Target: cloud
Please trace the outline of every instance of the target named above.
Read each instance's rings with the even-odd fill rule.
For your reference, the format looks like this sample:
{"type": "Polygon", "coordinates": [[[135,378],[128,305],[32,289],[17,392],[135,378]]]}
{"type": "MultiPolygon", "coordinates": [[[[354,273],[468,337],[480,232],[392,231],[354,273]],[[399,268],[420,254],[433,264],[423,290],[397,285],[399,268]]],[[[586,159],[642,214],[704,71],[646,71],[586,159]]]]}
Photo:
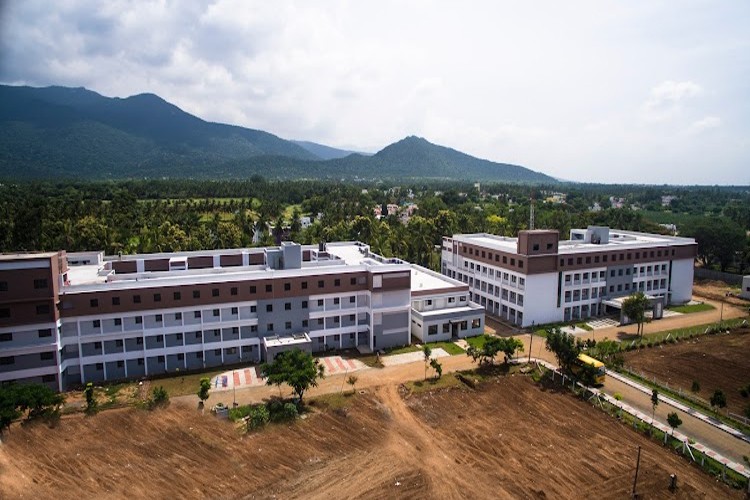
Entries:
{"type": "Polygon", "coordinates": [[[677,82],[668,80],[652,88],[648,99],[645,103],[642,109],[642,117],[647,121],[662,121],[670,119],[681,111],[684,107],[684,101],[688,100],[701,94],[703,90],[701,86],[691,81],[677,82]]]}
{"type": "Polygon", "coordinates": [[[717,128],[722,125],[722,121],[719,117],[713,116],[707,116],[699,120],[693,122],[690,126],[690,131],[694,133],[699,133],[708,130],[717,128]]]}

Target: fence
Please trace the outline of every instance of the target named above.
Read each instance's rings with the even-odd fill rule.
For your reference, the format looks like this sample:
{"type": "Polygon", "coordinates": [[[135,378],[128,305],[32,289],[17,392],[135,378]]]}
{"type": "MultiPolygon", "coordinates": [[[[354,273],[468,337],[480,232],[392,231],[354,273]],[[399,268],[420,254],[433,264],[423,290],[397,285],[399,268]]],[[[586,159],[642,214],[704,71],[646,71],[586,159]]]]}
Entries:
{"type": "Polygon", "coordinates": [[[718,271],[698,267],[694,267],[694,278],[706,279],[722,281],[732,285],[741,285],[742,283],[743,275],[736,274],[718,271]]]}

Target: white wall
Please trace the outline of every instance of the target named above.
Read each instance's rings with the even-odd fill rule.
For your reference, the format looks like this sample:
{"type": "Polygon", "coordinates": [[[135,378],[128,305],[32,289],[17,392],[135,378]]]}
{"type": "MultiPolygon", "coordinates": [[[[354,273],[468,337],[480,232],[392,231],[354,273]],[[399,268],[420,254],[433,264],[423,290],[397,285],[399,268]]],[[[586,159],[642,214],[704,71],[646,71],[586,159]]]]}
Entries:
{"type": "Polygon", "coordinates": [[[564,304],[561,301],[561,308],[557,307],[558,274],[554,272],[541,274],[531,275],[526,275],[525,293],[525,297],[523,309],[523,327],[529,326],[533,323],[540,324],[562,321],[564,304]]]}
{"type": "Polygon", "coordinates": [[[672,261],[671,292],[671,296],[670,303],[677,304],[685,303],[691,300],[692,296],[692,289],[694,273],[694,262],[692,258],[690,259],[682,259],[672,261]]]}

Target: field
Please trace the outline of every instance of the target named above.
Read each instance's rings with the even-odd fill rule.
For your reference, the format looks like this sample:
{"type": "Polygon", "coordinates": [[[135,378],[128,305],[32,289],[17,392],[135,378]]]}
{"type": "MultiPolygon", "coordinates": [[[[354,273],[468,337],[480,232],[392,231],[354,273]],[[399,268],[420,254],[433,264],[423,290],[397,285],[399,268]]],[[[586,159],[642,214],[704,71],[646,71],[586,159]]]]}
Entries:
{"type": "Polygon", "coordinates": [[[699,381],[700,391],[697,395],[708,400],[715,389],[721,389],[727,395],[727,408],[734,413],[740,413],[750,403],[750,399],[741,396],[739,389],[750,384],[750,358],[747,354],[750,349],[750,328],[736,329],[729,335],[722,334],[696,337],[695,339],[674,344],[666,344],[657,348],[635,350],[625,354],[625,367],[638,373],[643,372],[649,377],[656,377],[662,384],[666,382],[671,387],[676,385],[686,390],[690,389],[693,381],[699,381]]]}
{"type": "Polygon", "coordinates": [[[680,457],[568,394],[538,387],[528,377],[516,375],[487,380],[476,391],[460,386],[411,394],[405,386],[387,385],[353,396],[335,395],[319,399],[306,419],[287,425],[272,425],[261,432],[240,437],[233,425],[179,404],[153,412],[129,409],[105,411],[93,417],[67,416],[52,430],[41,424],[14,427],[0,450],[0,498],[29,498],[193,498],[197,497],[300,498],[625,498],[631,493],[637,445],[642,447],[638,492],[646,498],[674,496],[678,498],[741,498],[744,494],[718,483],[680,457]],[[666,490],[671,472],[677,474],[680,486],[675,496],[666,490]]]}

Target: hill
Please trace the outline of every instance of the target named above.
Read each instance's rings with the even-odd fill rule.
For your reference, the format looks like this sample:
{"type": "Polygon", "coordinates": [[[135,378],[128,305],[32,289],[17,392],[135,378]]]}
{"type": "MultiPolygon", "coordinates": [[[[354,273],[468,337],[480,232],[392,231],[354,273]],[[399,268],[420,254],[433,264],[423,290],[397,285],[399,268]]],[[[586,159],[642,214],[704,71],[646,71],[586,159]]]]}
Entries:
{"type": "Polygon", "coordinates": [[[196,171],[229,161],[264,155],[274,155],[310,160],[319,158],[297,145],[266,132],[222,124],[208,122],[187,113],[153,94],[142,94],[122,99],[105,97],[86,89],[57,87],[37,88],[0,86],[0,125],[4,131],[0,143],[0,176],[37,177],[60,176],[83,177],[180,176],[181,170],[196,171]]]}
{"type": "Polygon", "coordinates": [[[126,98],[109,98],[83,88],[49,87],[43,88],[0,86],[0,178],[24,179],[45,178],[246,178],[258,174],[268,178],[316,178],[320,179],[363,178],[420,178],[539,183],[555,183],[553,177],[518,166],[479,159],[447,147],[439,146],[417,137],[408,137],[370,156],[303,141],[289,141],[263,131],[205,121],[152,94],[142,94],[126,98]]]}
{"type": "Polygon", "coordinates": [[[308,141],[301,141],[296,140],[291,141],[314,155],[323,160],[343,158],[352,154],[363,154],[358,152],[340,149],[308,141]]]}

